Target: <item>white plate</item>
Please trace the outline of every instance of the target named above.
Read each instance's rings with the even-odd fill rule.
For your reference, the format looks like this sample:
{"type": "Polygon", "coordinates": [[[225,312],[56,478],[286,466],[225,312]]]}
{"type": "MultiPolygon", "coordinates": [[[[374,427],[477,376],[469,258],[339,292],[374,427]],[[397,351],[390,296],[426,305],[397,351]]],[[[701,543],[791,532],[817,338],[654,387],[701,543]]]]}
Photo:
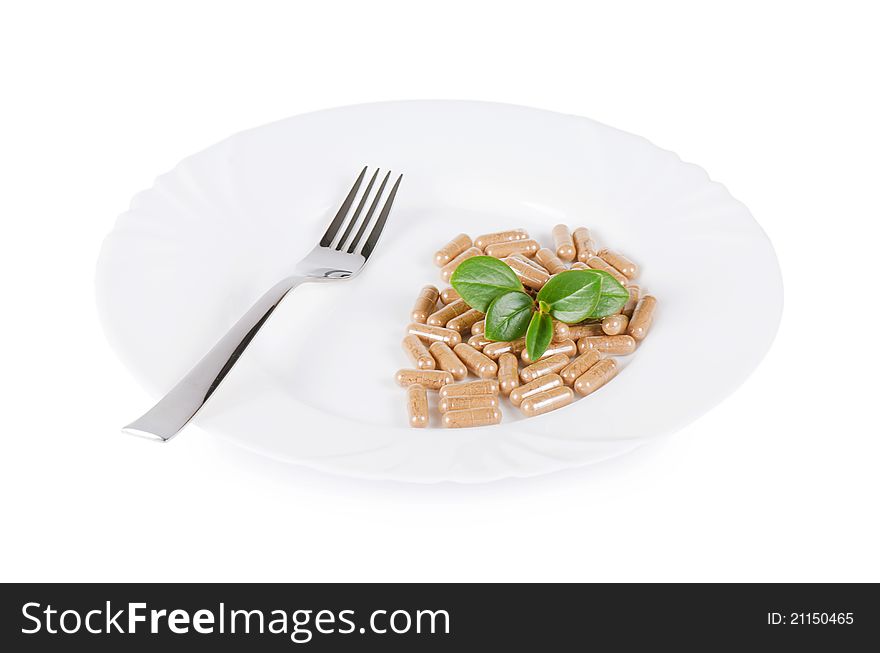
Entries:
{"type": "Polygon", "coordinates": [[[194,424],[267,456],[353,476],[425,482],[444,480],[470,482],[537,474],[590,463],[629,451],[649,438],[683,427],[731,393],[760,362],[776,333],[782,306],[781,276],[772,246],[747,209],[701,169],[643,139],[586,119],[516,106],[471,102],[415,101],[352,106],[303,115],[241,133],[187,159],[135,198],[103,245],[97,273],[98,306],[109,340],[133,373],[157,396],[174,384],[244,310],[316,242],[358,170],[369,163],[404,173],[404,181],[383,240],[363,275],[348,283],[302,286],[284,302],[194,424]],[[642,266],[641,284],[659,298],[653,331],[612,384],[562,410],[525,421],[509,406],[501,426],[451,431],[407,429],[403,391],[393,383],[394,371],[407,363],[399,345],[413,299],[423,284],[440,280],[431,258],[438,245],[462,231],[474,234],[522,226],[546,244],[556,222],[589,226],[602,244],[626,252],[642,266]]]}

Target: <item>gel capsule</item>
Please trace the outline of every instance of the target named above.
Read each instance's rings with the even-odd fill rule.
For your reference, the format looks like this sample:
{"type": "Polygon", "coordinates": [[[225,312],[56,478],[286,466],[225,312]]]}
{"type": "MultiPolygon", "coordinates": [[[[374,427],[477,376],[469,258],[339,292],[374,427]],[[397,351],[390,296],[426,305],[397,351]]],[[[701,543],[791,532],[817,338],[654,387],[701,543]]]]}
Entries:
{"type": "Polygon", "coordinates": [[[471,247],[460,254],[441,268],[441,278],[443,281],[448,283],[455,270],[463,261],[476,256],[482,255],[482,251],[475,247],[471,247]]]}
{"type": "Polygon", "coordinates": [[[483,250],[488,246],[499,243],[530,239],[526,229],[516,229],[481,235],[474,240],[474,246],[483,250]]]}
{"type": "Polygon", "coordinates": [[[575,262],[571,264],[571,269],[590,269],[589,267],[586,263],[579,261],[575,261],[575,262]]]}
{"type": "Polygon", "coordinates": [[[405,387],[415,384],[422,385],[425,389],[438,390],[444,386],[453,383],[454,377],[448,371],[432,370],[401,369],[397,372],[395,377],[398,384],[405,387]]]}
{"type": "Polygon", "coordinates": [[[457,300],[462,299],[459,294],[453,287],[449,287],[444,289],[440,292],[440,298],[442,302],[446,305],[451,303],[457,300]]]}
{"type": "Polygon", "coordinates": [[[514,388],[519,386],[518,364],[519,362],[516,356],[511,353],[504,353],[499,356],[498,361],[498,378],[500,391],[503,395],[508,396],[514,388]]]}
{"type": "Polygon", "coordinates": [[[430,345],[429,350],[431,356],[436,360],[436,364],[439,368],[452,374],[455,380],[459,381],[467,377],[467,369],[462,362],[454,352],[446,343],[440,342],[435,342],[430,345]]]}
{"type": "Polygon", "coordinates": [[[474,324],[482,320],[485,316],[485,314],[475,309],[471,309],[448,321],[447,328],[463,333],[469,329],[471,329],[474,324]]]}
{"type": "Polygon", "coordinates": [[[462,342],[454,347],[454,353],[459,357],[469,370],[482,379],[492,378],[497,375],[498,367],[494,361],[470,345],[462,342]]]}
{"type": "Polygon", "coordinates": [[[604,260],[628,278],[631,279],[638,275],[638,267],[635,263],[625,256],[607,249],[603,249],[598,252],[598,256],[604,260]]]}
{"type": "Polygon", "coordinates": [[[438,267],[442,267],[451,261],[456,257],[474,245],[471,239],[467,234],[463,234],[458,235],[437,251],[434,257],[434,262],[438,267]]]}
{"type": "Polygon", "coordinates": [[[604,260],[596,256],[588,258],[587,263],[588,267],[593,269],[602,270],[612,275],[617,281],[625,286],[628,281],[627,277],[625,276],[619,271],[604,260]]]}
{"type": "Polygon", "coordinates": [[[478,395],[442,398],[438,403],[438,408],[439,412],[444,413],[457,410],[467,410],[477,408],[496,408],[500,405],[496,395],[486,394],[488,395],[478,395]]]}
{"type": "Polygon", "coordinates": [[[537,241],[531,239],[506,242],[502,242],[489,245],[485,247],[485,255],[501,259],[516,254],[522,254],[528,257],[534,256],[540,247],[537,241]]]}
{"type": "Polygon", "coordinates": [[[574,399],[574,393],[571,388],[565,386],[561,386],[534,395],[526,399],[520,404],[520,408],[525,416],[530,417],[543,414],[570,404],[574,399]]]}
{"type": "Polygon", "coordinates": [[[457,428],[474,427],[498,424],[501,420],[501,411],[497,407],[493,408],[477,408],[466,410],[461,410],[451,411],[443,414],[442,421],[444,427],[449,428],[457,428]]]}
{"type": "Polygon", "coordinates": [[[425,387],[419,384],[413,384],[407,387],[407,407],[410,426],[414,428],[423,428],[428,425],[429,417],[427,394],[425,387]]]}
{"type": "Polygon", "coordinates": [[[620,314],[606,316],[601,323],[603,332],[609,336],[619,335],[625,332],[629,323],[629,319],[626,315],[620,314]]]}
{"type": "Polygon", "coordinates": [[[534,266],[530,265],[515,257],[508,257],[503,259],[519,278],[525,286],[536,289],[540,289],[549,280],[550,276],[548,272],[540,270],[534,266]]]}
{"type": "Polygon", "coordinates": [[[584,353],[592,348],[602,353],[606,353],[612,355],[628,355],[635,351],[636,345],[635,339],[629,335],[623,335],[609,336],[605,335],[601,336],[585,337],[578,340],[578,352],[584,353]]]}
{"type": "Polygon", "coordinates": [[[435,308],[439,297],[439,292],[435,286],[431,285],[427,285],[421,290],[413,307],[411,314],[411,321],[424,324],[428,316],[435,312],[435,308]]]}
{"type": "Polygon", "coordinates": [[[587,324],[569,325],[569,337],[574,340],[579,340],[580,338],[605,335],[601,323],[596,323],[594,324],[587,324]]]}
{"type": "Polygon", "coordinates": [[[651,295],[645,295],[637,304],[628,328],[629,335],[639,342],[645,338],[652,323],[656,304],[656,298],[651,295]]]}
{"type": "Polygon", "coordinates": [[[518,259],[527,264],[549,275],[549,271],[539,263],[533,259],[531,259],[526,256],[522,254],[513,254],[510,258],[518,259]]]}
{"type": "Polygon", "coordinates": [[[553,373],[557,373],[567,365],[569,361],[569,357],[564,354],[557,354],[548,358],[542,359],[524,368],[520,371],[520,376],[523,382],[528,383],[542,376],[553,373]]]}
{"type": "Polygon", "coordinates": [[[554,331],[553,340],[558,341],[564,340],[570,338],[571,329],[569,325],[563,322],[554,319],[553,322],[554,331]]]}
{"type": "Polygon", "coordinates": [[[525,338],[520,338],[513,341],[503,341],[493,342],[484,346],[482,353],[493,359],[498,359],[502,353],[510,353],[518,355],[526,348],[525,338]]]}
{"type": "Polygon", "coordinates": [[[596,254],[596,246],[591,236],[590,230],[584,227],[579,227],[573,231],[572,236],[576,251],[578,262],[585,263],[588,259],[596,254]]]}
{"type": "Polygon", "coordinates": [[[418,369],[426,369],[431,370],[435,369],[435,361],[421,340],[417,336],[409,334],[402,340],[402,346],[404,350],[409,356],[418,369]]]}
{"type": "Polygon", "coordinates": [[[481,335],[485,333],[485,319],[481,319],[483,320],[479,320],[471,325],[471,332],[472,336],[481,335]]]}
{"type": "Polygon", "coordinates": [[[627,316],[631,320],[640,295],[640,287],[636,285],[631,285],[627,287],[629,294],[629,298],[621,312],[622,314],[627,316]]]}
{"type": "Polygon", "coordinates": [[[551,274],[557,274],[566,270],[566,266],[558,256],[554,252],[547,248],[540,248],[536,254],[535,257],[540,264],[551,274]]]}
{"type": "Polygon", "coordinates": [[[614,359],[608,358],[600,361],[591,367],[574,382],[574,390],[585,397],[604,385],[617,375],[618,369],[617,363],[614,359]]]}
{"type": "Polygon", "coordinates": [[[588,350],[576,358],[558,373],[566,386],[572,386],[575,380],[583,374],[600,360],[601,356],[597,350],[588,350]]]}
{"type": "MultiPolygon", "coordinates": [[[[546,350],[538,360],[544,360],[553,356],[561,354],[568,356],[573,356],[577,354],[577,345],[572,339],[565,339],[560,341],[551,341],[546,350]]],[[[520,354],[521,359],[526,365],[536,362],[531,359],[526,348],[520,354]]]]}
{"type": "Polygon", "coordinates": [[[440,398],[480,395],[490,394],[497,395],[499,391],[499,385],[497,380],[493,379],[485,379],[481,380],[442,386],[439,392],[440,398]]]}
{"type": "Polygon", "coordinates": [[[471,309],[464,300],[460,299],[441,308],[427,317],[427,325],[438,326],[446,326],[450,320],[466,312],[471,309]]]}
{"type": "Polygon", "coordinates": [[[558,224],[553,227],[552,234],[556,254],[558,258],[564,261],[574,261],[576,254],[575,245],[571,234],[567,225],[562,224],[558,224]]]}
{"type": "Polygon", "coordinates": [[[422,341],[427,343],[438,342],[444,342],[451,347],[453,347],[461,342],[461,335],[457,332],[453,330],[440,327],[416,323],[410,323],[407,328],[407,333],[419,337],[422,341]]]}
{"type": "Polygon", "coordinates": [[[523,400],[540,393],[563,385],[563,379],[557,374],[553,373],[538,378],[530,382],[515,388],[510,393],[509,398],[512,404],[516,406],[520,406],[523,400]]]}
{"type": "Polygon", "coordinates": [[[476,334],[478,335],[473,335],[468,339],[467,343],[476,349],[483,351],[484,347],[494,342],[485,338],[483,334],[476,334]]]}

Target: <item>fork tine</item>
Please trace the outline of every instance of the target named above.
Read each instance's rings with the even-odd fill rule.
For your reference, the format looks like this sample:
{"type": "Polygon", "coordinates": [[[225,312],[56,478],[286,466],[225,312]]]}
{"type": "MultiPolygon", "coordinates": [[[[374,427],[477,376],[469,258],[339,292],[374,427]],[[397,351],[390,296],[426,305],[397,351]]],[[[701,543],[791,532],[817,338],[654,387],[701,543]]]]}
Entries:
{"type": "Polygon", "coordinates": [[[335,248],[336,250],[341,251],[345,243],[353,229],[369,197],[371,190],[378,175],[380,169],[377,169],[369,182],[359,202],[335,248]]]}
{"type": "Polygon", "coordinates": [[[390,175],[390,170],[384,178],[359,229],[346,252],[350,254],[353,253],[366,230],[378,205],[390,175]]]}
{"type": "Polygon", "coordinates": [[[354,184],[328,228],[320,242],[320,246],[327,247],[331,244],[339,229],[353,202],[362,181],[367,170],[367,166],[365,166],[356,180],[354,184]]]}
{"type": "Polygon", "coordinates": [[[397,179],[389,194],[388,198],[365,244],[361,253],[365,258],[369,258],[382,233],[403,176],[402,173],[397,179]]]}

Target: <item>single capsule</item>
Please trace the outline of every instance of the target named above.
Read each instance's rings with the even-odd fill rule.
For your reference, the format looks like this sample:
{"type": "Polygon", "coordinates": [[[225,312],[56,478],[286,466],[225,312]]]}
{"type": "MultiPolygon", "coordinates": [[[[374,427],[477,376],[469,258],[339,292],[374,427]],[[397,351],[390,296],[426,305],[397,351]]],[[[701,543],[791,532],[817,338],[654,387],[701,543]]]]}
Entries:
{"type": "Polygon", "coordinates": [[[635,339],[629,335],[620,335],[612,336],[605,335],[601,336],[584,337],[578,340],[578,352],[584,353],[592,348],[602,353],[613,355],[628,355],[635,351],[636,345],[635,339]]]}
{"type": "Polygon", "coordinates": [[[559,374],[566,386],[572,386],[574,381],[600,360],[601,356],[597,350],[588,350],[573,360],[564,368],[559,373],[559,374]]]}
{"type": "Polygon", "coordinates": [[[553,373],[557,373],[567,365],[569,361],[569,357],[564,354],[557,354],[548,358],[542,359],[524,368],[520,371],[520,376],[523,382],[528,383],[541,376],[553,373]]]}
{"type": "Polygon", "coordinates": [[[569,337],[574,340],[579,340],[580,338],[605,335],[601,323],[594,323],[592,324],[585,324],[569,325],[569,337]]]}
{"type": "Polygon", "coordinates": [[[440,292],[440,298],[442,302],[446,305],[450,304],[457,300],[462,299],[459,294],[453,287],[449,287],[444,289],[440,292]]]}
{"type": "Polygon", "coordinates": [[[589,229],[583,227],[579,227],[572,232],[572,238],[575,246],[578,262],[585,263],[590,258],[596,254],[596,246],[589,229]]]}
{"type": "Polygon", "coordinates": [[[474,324],[482,320],[485,316],[485,314],[475,309],[471,309],[450,320],[447,324],[447,328],[463,333],[469,329],[471,329],[474,324]]]}
{"type": "Polygon", "coordinates": [[[629,298],[621,312],[622,314],[627,316],[631,320],[640,295],[640,287],[637,285],[631,285],[627,287],[629,294],[629,298]]]}
{"type": "Polygon", "coordinates": [[[432,285],[426,285],[420,292],[414,305],[411,314],[411,321],[424,324],[427,320],[428,316],[434,313],[439,295],[438,289],[432,285]]]}
{"type": "Polygon", "coordinates": [[[440,398],[480,395],[490,394],[497,395],[499,391],[499,385],[497,380],[493,379],[482,379],[482,380],[446,385],[440,388],[439,394],[440,398]]]}
{"type": "Polygon", "coordinates": [[[453,330],[424,324],[412,323],[407,326],[407,334],[417,335],[423,342],[430,343],[439,341],[444,342],[451,347],[453,347],[461,342],[461,335],[457,332],[453,330]]]}
{"type": "Polygon", "coordinates": [[[511,403],[516,406],[520,406],[523,400],[540,393],[563,385],[563,381],[559,374],[552,373],[536,379],[513,389],[509,396],[511,403]]]}
{"type": "Polygon", "coordinates": [[[410,426],[414,428],[423,428],[428,425],[429,417],[427,394],[425,387],[420,384],[413,384],[407,387],[407,406],[410,426]]]}
{"type": "Polygon", "coordinates": [[[471,332],[472,336],[483,335],[485,332],[485,319],[481,319],[471,325],[471,332]]]}
{"type": "Polygon", "coordinates": [[[526,417],[530,417],[540,415],[565,406],[571,403],[574,399],[574,393],[571,388],[565,386],[561,386],[534,395],[524,400],[520,405],[520,409],[526,417]]]}
{"type": "Polygon", "coordinates": [[[435,342],[430,345],[429,350],[430,354],[436,361],[437,367],[452,374],[455,380],[460,381],[467,377],[468,372],[466,367],[450,347],[446,343],[440,342],[435,342]]]}
{"type": "Polygon", "coordinates": [[[540,264],[551,274],[557,274],[566,270],[567,268],[560,258],[551,250],[547,248],[540,248],[536,254],[535,257],[540,264]]]}
{"type": "Polygon", "coordinates": [[[635,340],[640,341],[645,338],[652,323],[657,301],[655,297],[651,295],[646,295],[641,298],[636,306],[628,328],[628,332],[635,340]]]}
{"type": "Polygon", "coordinates": [[[533,259],[528,258],[522,254],[515,254],[508,258],[514,258],[519,260],[533,267],[538,270],[548,274],[550,274],[548,270],[539,263],[533,259]]]}
{"type": "Polygon", "coordinates": [[[467,343],[476,349],[483,351],[484,347],[493,342],[485,338],[483,334],[476,334],[478,335],[473,335],[468,339],[467,343]]]}
{"type": "Polygon", "coordinates": [[[602,259],[597,256],[594,256],[588,259],[587,264],[589,268],[606,271],[620,283],[625,286],[628,280],[622,273],[602,259]]]}
{"type": "Polygon", "coordinates": [[[629,319],[626,315],[620,314],[606,316],[601,323],[603,332],[609,336],[619,335],[625,332],[629,323],[629,319]]]}
{"type": "Polygon", "coordinates": [[[441,278],[443,281],[448,283],[455,270],[463,261],[476,256],[482,255],[482,251],[475,247],[471,247],[460,254],[441,268],[441,278]]]}
{"type": "Polygon", "coordinates": [[[571,264],[571,269],[590,269],[588,265],[586,263],[579,261],[575,261],[575,262],[571,264]]]}
{"type": "Polygon", "coordinates": [[[402,346],[404,350],[409,356],[417,368],[430,370],[435,369],[435,361],[424,344],[417,336],[411,334],[404,337],[402,342],[402,346]]]}
{"type": "Polygon", "coordinates": [[[499,356],[498,361],[498,379],[500,392],[507,397],[513,389],[519,386],[518,364],[519,362],[516,356],[511,353],[504,353],[499,356]]]}
{"type": "Polygon", "coordinates": [[[503,260],[514,272],[525,286],[536,289],[540,289],[549,280],[550,276],[546,271],[542,271],[535,267],[523,262],[520,258],[508,257],[503,260]]]}
{"type": "Polygon", "coordinates": [[[604,385],[617,375],[618,369],[617,363],[614,359],[608,358],[599,361],[574,381],[574,390],[582,396],[588,395],[604,385]]]}
{"type": "Polygon", "coordinates": [[[506,242],[502,242],[489,245],[485,248],[485,255],[501,259],[518,253],[530,257],[534,255],[540,247],[536,240],[531,239],[506,242]]]}
{"type": "MultiPolygon", "coordinates": [[[[547,348],[538,360],[544,360],[553,356],[561,354],[568,356],[575,356],[577,353],[577,345],[572,339],[565,339],[560,341],[551,341],[547,348]]],[[[527,365],[535,362],[528,354],[527,348],[520,353],[521,360],[527,365]]]]}
{"type": "Polygon", "coordinates": [[[576,254],[575,245],[571,234],[567,225],[562,224],[558,224],[553,227],[552,234],[556,254],[558,258],[564,261],[574,261],[576,254]]]}
{"type": "Polygon", "coordinates": [[[481,235],[474,240],[474,246],[484,251],[487,246],[499,243],[530,239],[526,229],[516,229],[481,235]]]}
{"type": "Polygon", "coordinates": [[[554,341],[559,341],[564,340],[570,338],[571,329],[569,325],[563,322],[554,319],[553,322],[554,333],[553,338],[554,341]]]}
{"type": "Polygon", "coordinates": [[[402,369],[397,371],[395,378],[398,384],[403,387],[407,387],[414,384],[421,384],[425,389],[438,390],[443,386],[454,383],[454,378],[450,372],[438,370],[428,370],[402,369]]]}
{"type": "Polygon", "coordinates": [[[463,234],[458,235],[437,251],[434,257],[434,262],[438,267],[442,267],[447,264],[459,255],[474,245],[471,239],[467,234],[463,234]]]}
{"type": "Polygon", "coordinates": [[[447,428],[459,428],[474,427],[492,425],[500,423],[502,415],[500,410],[496,407],[490,408],[477,408],[465,410],[457,410],[444,413],[442,419],[443,426],[447,428]]]}
{"type": "Polygon", "coordinates": [[[465,396],[441,398],[438,403],[438,408],[439,412],[444,413],[457,410],[467,410],[477,408],[497,408],[499,405],[499,401],[496,395],[486,394],[488,395],[479,395],[465,396]]]}
{"type": "Polygon", "coordinates": [[[445,327],[450,320],[466,312],[471,309],[464,300],[460,299],[452,303],[441,308],[427,317],[427,325],[445,327]]]}
{"type": "Polygon", "coordinates": [[[604,260],[628,278],[631,279],[638,275],[638,267],[635,263],[625,256],[607,249],[603,249],[598,252],[598,256],[604,260]]]}
{"type": "Polygon", "coordinates": [[[470,345],[465,343],[460,343],[454,347],[454,352],[462,361],[470,371],[480,378],[484,379],[489,378],[494,378],[497,374],[498,368],[497,363],[470,345]]]}
{"type": "Polygon", "coordinates": [[[511,353],[518,355],[524,350],[526,346],[524,337],[513,341],[501,341],[493,342],[484,346],[482,353],[493,359],[497,359],[502,353],[511,353]]]}

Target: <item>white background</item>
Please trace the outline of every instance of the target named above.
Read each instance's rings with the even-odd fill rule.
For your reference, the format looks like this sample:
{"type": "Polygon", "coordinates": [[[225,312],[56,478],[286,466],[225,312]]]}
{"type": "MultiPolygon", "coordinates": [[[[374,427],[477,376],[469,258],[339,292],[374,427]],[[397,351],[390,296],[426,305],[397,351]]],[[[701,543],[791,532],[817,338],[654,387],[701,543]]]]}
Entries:
{"type": "MultiPolygon", "coordinates": [[[[372,2],[269,3],[263,2],[26,3],[0,8],[0,188],[2,311],[0,494],[0,580],[259,580],[268,581],[365,580],[799,580],[880,581],[878,375],[876,254],[880,216],[879,41],[870,3],[726,2],[372,2]],[[101,240],[132,195],[184,157],[236,131],[294,114],[344,104],[415,97],[504,101],[584,115],[640,135],[702,166],[750,208],[777,248],[786,287],[786,306],[779,337],[763,364],[737,393],[688,428],[627,458],[553,476],[479,486],[417,486],[356,481],[260,460],[200,432],[189,432],[166,447],[121,435],[118,428],[152,404],[107,347],[94,310],[94,266],[101,240]]],[[[743,305],[742,320],[761,320],[743,305]]]]}

